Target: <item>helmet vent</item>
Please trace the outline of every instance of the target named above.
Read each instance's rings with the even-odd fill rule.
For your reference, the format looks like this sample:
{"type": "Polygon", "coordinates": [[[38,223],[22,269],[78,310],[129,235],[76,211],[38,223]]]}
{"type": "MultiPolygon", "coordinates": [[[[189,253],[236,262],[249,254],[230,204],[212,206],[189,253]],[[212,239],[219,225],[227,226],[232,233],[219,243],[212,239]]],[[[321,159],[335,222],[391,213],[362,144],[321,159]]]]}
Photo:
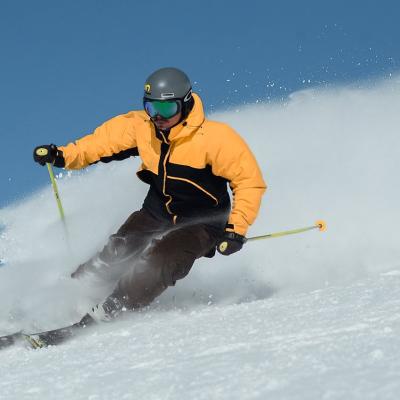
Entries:
{"type": "Polygon", "coordinates": [[[175,94],[173,93],[161,93],[161,98],[174,98],[175,96],[175,94]]]}

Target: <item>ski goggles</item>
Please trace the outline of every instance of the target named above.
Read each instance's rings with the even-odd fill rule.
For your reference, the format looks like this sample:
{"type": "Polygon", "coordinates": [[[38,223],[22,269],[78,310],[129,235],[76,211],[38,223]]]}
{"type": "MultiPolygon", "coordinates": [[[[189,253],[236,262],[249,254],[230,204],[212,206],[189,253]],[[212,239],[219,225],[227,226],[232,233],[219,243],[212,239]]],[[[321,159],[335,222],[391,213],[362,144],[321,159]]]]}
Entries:
{"type": "Polygon", "coordinates": [[[150,100],[144,99],[144,108],[147,114],[152,118],[156,117],[158,115],[165,119],[169,119],[178,114],[181,110],[181,102],[178,100],[166,100],[162,101],[156,100],[150,100]]]}

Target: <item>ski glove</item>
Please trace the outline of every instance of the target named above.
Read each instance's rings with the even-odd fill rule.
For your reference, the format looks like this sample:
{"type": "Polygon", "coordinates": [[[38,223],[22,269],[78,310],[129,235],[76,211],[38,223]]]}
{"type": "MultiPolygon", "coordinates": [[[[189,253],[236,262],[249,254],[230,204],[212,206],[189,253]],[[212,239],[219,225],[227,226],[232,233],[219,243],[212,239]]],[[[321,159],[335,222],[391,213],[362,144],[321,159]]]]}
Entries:
{"type": "Polygon", "coordinates": [[[234,232],[225,231],[224,235],[222,237],[217,244],[217,249],[220,254],[225,255],[230,255],[240,250],[243,246],[243,244],[248,240],[243,236],[234,232]]]}
{"type": "Polygon", "coordinates": [[[35,148],[33,155],[34,161],[38,163],[43,166],[47,163],[49,163],[57,167],[63,168],[65,166],[65,162],[62,151],[57,148],[53,143],[49,145],[42,145],[35,148]]]}

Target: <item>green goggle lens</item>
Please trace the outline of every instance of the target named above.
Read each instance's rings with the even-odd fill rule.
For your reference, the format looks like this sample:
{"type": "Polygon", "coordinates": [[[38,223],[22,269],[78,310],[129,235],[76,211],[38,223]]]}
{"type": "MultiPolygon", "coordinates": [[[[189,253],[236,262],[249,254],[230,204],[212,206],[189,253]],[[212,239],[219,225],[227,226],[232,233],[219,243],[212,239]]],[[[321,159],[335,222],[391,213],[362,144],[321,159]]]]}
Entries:
{"type": "Polygon", "coordinates": [[[149,116],[153,118],[158,115],[163,118],[168,119],[172,117],[177,114],[180,110],[180,105],[178,101],[144,101],[144,106],[145,110],[149,116]]]}

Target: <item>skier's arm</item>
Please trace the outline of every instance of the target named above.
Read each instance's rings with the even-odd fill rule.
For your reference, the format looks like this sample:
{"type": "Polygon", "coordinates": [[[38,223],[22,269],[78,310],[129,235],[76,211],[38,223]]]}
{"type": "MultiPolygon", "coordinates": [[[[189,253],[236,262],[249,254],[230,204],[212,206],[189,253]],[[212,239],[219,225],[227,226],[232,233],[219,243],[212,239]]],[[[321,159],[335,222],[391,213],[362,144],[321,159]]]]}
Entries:
{"type": "Polygon", "coordinates": [[[232,232],[245,236],[249,227],[255,220],[259,210],[262,196],[266,189],[266,185],[263,179],[261,171],[255,158],[248,146],[244,141],[234,130],[227,126],[224,126],[220,133],[218,142],[213,151],[213,158],[211,162],[213,173],[228,180],[233,194],[233,205],[226,230],[232,232]]]}
{"type": "Polygon", "coordinates": [[[131,156],[138,155],[135,130],[134,126],[130,120],[122,115],[113,118],[98,127],[93,133],[65,146],[57,147],[62,152],[65,162],[65,169],[80,169],[92,164],[99,162],[108,162],[114,160],[122,160],[131,156]]]}

